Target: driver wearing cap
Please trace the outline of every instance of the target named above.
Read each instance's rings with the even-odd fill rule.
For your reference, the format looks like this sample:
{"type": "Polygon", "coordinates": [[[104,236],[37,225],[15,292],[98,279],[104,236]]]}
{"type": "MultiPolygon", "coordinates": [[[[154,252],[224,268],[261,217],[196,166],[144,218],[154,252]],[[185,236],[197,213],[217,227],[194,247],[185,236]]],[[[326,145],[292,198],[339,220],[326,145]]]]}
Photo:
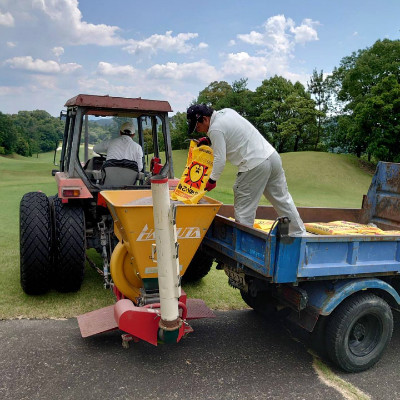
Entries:
{"type": "Polygon", "coordinates": [[[138,172],[142,171],[143,167],[143,154],[142,147],[137,143],[132,140],[135,134],[135,128],[131,122],[124,122],[120,128],[120,135],[119,137],[107,140],[95,145],[93,151],[99,154],[107,154],[106,160],[125,160],[137,162],[138,172]]]}

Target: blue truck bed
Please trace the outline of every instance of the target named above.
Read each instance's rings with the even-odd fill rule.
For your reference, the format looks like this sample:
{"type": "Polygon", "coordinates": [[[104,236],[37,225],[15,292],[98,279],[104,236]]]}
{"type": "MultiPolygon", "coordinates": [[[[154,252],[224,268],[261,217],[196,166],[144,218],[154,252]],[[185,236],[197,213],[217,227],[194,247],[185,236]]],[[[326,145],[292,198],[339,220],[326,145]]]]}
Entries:
{"type": "MultiPolygon", "coordinates": [[[[320,235],[308,234],[301,237],[288,237],[288,224],[286,218],[278,218],[272,207],[259,206],[256,218],[276,220],[276,225],[269,233],[239,224],[233,220],[233,206],[225,205],[220,209],[202,243],[203,250],[213,256],[218,263],[217,268],[224,269],[231,286],[240,290],[243,300],[252,308],[263,313],[272,307],[288,310],[288,318],[314,335],[313,342],[320,346],[315,350],[325,349],[331,361],[348,372],[356,372],[368,369],[380,359],[391,338],[393,327],[392,309],[400,310],[400,236],[344,235],[320,235]]],[[[400,231],[400,164],[380,162],[360,209],[297,208],[304,222],[328,222],[341,220],[365,224],[372,223],[384,230],[400,231]]]]}
{"type": "Polygon", "coordinates": [[[392,274],[398,274],[400,270],[400,236],[374,236],[366,235],[352,236],[330,235],[309,235],[285,241],[279,239],[277,228],[272,231],[270,235],[262,231],[239,224],[219,214],[215,219],[202,244],[212,250],[217,259],[236,267],[246,267],[275,283],[293,283],[317,278],[331,279],[346,278],[350,276],[374,276],[392,274]]]}
{"type": "MultiPolygon", "coordinates": [[[[225,264],[238,268],[247,268],[274,283],[296,283],[302,281],[318,279],[340,279],[357,276],[376,276],[400,273],[400,236],[382,236],[360,235],[355,236],[339,235],[309,235],[296,238],[280,238],[277,227],[269,234],[259,230],[242,225],[229,218],[233,216],[233,206],[223,206],[214,220],[203,242],[208,251],[225,264]]],[[[343,220],[367,224],[371,222],[385,230],[400,230],[400,164],[386,163],[380,162],[361,209],[297,208],[304,222],[327,222],[337,220],[343,220]]],[[[275,219],[276,215],[272,207],[260,206],[257,214],[257,218],[275,219]]]]}

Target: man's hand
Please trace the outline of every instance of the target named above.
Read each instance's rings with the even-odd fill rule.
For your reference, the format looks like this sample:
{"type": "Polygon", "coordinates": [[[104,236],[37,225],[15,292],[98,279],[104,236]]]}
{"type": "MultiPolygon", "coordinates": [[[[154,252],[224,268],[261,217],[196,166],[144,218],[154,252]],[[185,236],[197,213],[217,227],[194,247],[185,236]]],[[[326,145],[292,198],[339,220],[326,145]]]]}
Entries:
{"type": "Polygon", "coordinates": [[[207,137],[203,137],[199,139],[198,138],[197,145],[199,147],[203,145],[205,145],[210,146],[211,144],[211,139],[206,136],[207,137]]]}
{"type": "Polygon", "coordinates": [[[211,179],[210,178],[206,184],[205,189],[205,191],[209,191],[213,190],[216,186],[216,181],[215,181],[211,179]]]}

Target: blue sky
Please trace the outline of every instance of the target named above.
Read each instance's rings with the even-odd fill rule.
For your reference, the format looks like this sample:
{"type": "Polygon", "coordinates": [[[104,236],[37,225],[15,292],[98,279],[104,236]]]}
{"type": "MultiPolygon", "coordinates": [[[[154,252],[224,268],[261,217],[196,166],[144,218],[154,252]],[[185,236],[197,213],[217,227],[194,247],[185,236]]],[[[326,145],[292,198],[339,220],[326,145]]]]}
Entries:
{"type": "Polygon", "coordinates": [[[219,0],[210,1],[144,0],[0,0],[0,112],[15,113],[21,110],[43,109],[54,115],[58,115],[66,100],[80,93],[168,100],[175,112],[184,111],[201,90],[214,80],[224,80],[230,83],[243,77],[248,79],[248,88],[254,90],[264,80],[276,74],[306,84],[314,68],[328,74],[339,64],[341,59],[355,51],[371,46],[377,39],[400,39],[400,0],[363,1],[323,0],[219,0]]]}

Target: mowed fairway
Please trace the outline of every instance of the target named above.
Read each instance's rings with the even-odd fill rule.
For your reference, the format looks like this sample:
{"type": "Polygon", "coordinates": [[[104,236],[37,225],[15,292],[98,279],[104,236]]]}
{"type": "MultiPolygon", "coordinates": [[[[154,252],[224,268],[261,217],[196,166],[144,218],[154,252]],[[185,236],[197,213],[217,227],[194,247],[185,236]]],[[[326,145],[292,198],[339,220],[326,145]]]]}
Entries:
{"type": "MultiPolygon", "coordinates": [[[[0,319],[15,318],[67,318],[114,303],[114,299],[109,290],[103,289],[101,277],[87,265],[83,285],[80,291],[75,293],[61,294],[53,291],[41,296],[28,296],[23,293],[19,281],[19,204],[22,196],[27,192],[40,190],[49,195],[56,194],[55,180],[51,175],[51,170],[58,167],[53,165],[53,153],[49,153],[27,158],[16,156],[12,158],[0,157],[0,254],[1,258],[0,275],[0,319]]],[[[361,169],[357,159],[351,156],[314,152],[282,153],[282,158],[287,177],[289,189],[297,206],[333,207],[356,208],[361,207],[362,195],[366,194],[371,181],[372,175],[361,169]]],[[[200,283],[183,286],[190,297],[202,298],[212,309],[237,309],[246,307],[240,296],[239,292],[228,285],[225,273],[214,268],[200,283]]],[[[233,203],[232,188],[236,175],[236,169],[227,163],[222,177],[218,181],[217,188],[209,195],[227,204],[233,203]]],[[[174,151],[174,164],[175,176],[180,177],[186,161],[187,150],[174,151]]],[[[88,255],[101,267],[101,259],[92,249],[88,255]]],[[[260,204],[268,204],[263,198],[260,204]]]]}

